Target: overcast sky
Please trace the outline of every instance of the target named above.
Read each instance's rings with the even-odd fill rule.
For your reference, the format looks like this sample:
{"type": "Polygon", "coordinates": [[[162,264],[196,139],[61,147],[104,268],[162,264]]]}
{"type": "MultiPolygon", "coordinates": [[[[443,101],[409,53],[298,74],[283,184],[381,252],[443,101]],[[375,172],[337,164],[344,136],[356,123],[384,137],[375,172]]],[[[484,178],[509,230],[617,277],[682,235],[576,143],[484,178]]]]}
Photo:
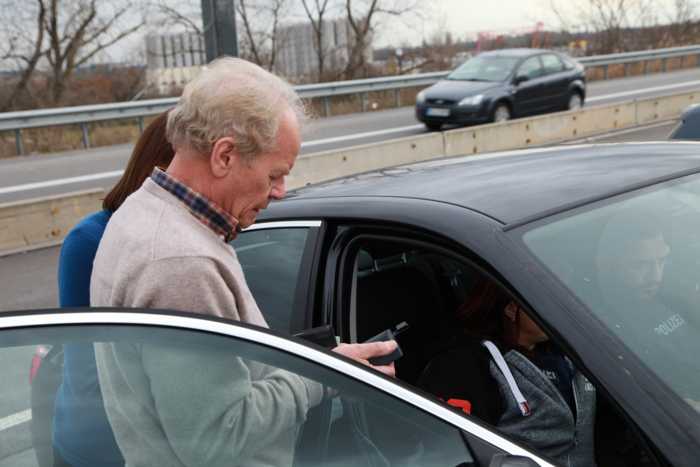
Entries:
{"type": "MultiPolygon", "coordinates": [[[[574,27],[581,7],[588,4],[588,0],[423,0],[425,12],[423,21],[411,15],[398,18],[391,16],[381,17],[381,24],[377,27],[374,43],[375,48],[387,46],[418,45],[423,40],[429,40],[439,31],[452,33],[454,39],[474,38],[478,32],[510,33],[531,31],[540,20],[547,30],[558,30],[561,26],[561,22],[553,12],[552,1],[556,3],[564,16],[571,19],[574,27]]],[[[113,58],[122,59],[144,45],[141,35],[131,37],[119,45],[110,49],[109,53],[113,58]]],[[[673,0],[654,0],[655,14],[660,18],[668,18],[672,8],[673,0]]],[[[289,12],[288,22],[306,21],[303,10],[289,12]]],[[[342,9],[333,12],[334,16],[342,14],[342,9]]],[[[644,0],[627,0],[631,3],[644,0]]],[[[697,4],[700,0],[691,0],[697,4]]]]}
{"type": "Polygon", "coordinates": [[[400,30],[399,34],[383,34],[377,39],[382,43],[395,42],[396,37],[412,42],[428,39],[437,31],[449,31],[457,38],[463,38],[467,36],[475,36],[477,32],[488,31],[506,32],[507,29],[533,28],[538,21],[542,21],[547,28],[557,28],[559,24],[549,5],[549,0],[432,0],[431,19],[415,25],[420,31],[412,30],[411,25],[402,28],[399,24],[393,25],[400,30]],[[421,38],[417,38],[416,32],[420,32],[421,38]]]}
{"type": "MultiPolygon", "coordinates": [[[[428,39],[437,31],[449,31],[457,38],[461,39],[467,36],[474,36],[479,32],[488,31],[506,33],[513,29],[522,30],[535,27],[538,21],[544,22],[544,29],[555,30],[562,26],[552,8],[552,0],[425,0],[432,8],[429,21],[418,22],[408,25],[401,25],[399,20],[388,20],[384,33],[380,32],[377,38],[377,45],[398,45],[397,41],[405,41],[418,44],[423,38],[428,39]]],[[[553,0],[563,15],[575,22],[581,7],[587,4],[588,0],[553,0]]],[[[672,11],[673,0],[656,0],[653,5],[657,9],[653,13],[663,20],[668,18],[672,11]]],[[[697,4],[699,0],[691,0],[697,4]]],[[[636,0],[629,0],[632,4],[636,0]]]]}

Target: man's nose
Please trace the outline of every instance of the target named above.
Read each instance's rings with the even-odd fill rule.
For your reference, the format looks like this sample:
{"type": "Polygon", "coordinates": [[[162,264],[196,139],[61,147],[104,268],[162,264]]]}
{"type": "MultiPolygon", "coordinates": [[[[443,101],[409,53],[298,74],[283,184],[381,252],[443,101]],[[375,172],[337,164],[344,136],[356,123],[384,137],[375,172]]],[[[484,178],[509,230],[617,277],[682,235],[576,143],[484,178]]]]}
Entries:
{"type": "Polygon", "coordinates": [[[281,199],[285,197],[286,193],[286,183],[284,177],[282,180],[274,184],[270,193],[270,197],[274,199],[281,199]]]}

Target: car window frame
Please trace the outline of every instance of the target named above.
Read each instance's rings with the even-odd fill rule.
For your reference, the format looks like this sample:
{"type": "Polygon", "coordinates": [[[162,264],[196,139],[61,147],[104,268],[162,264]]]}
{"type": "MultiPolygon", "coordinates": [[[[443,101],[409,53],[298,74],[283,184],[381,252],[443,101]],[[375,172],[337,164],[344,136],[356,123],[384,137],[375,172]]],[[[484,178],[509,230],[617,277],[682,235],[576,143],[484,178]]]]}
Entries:
{"type": "MultiPolygon", "coordinates": [[[[502,274],[498,267],[488,263],[487,259],[466,246],[449,239],[445,240],[434,233],[428,233],[406,226],[371,224],[361,221],[345,221],[339,229],[343,232],[335,239],[334,246],[336,258],[327,258],[329,265],[326,272],[327,280],[336,280],[332,288],[335,292],[331,297],[332,303],[325,303],[326,307],[332,306],[334,310],[326,312],[333,315],[333,322],[348,338],[350,325],[344,315],[349,315],[351,286],[354,261],[348,257],[352,254],[355,258],[358,248],[351,245],[369,238],[384,241],[397,241],[430,249],[434,252],[464,263],[493,281],[508,294],[520,303],[528,314],[568,356],[576,366],[598,389],[609,400],[619,405],[617,399],[613,397],[603,382],[592,373],[579,356],[577,351],[547,319],[547,315],[542,314],[537,306],[520,293],[519,287],[502,274]]],[[[637,441],[646,446],[649,452],[656,452],[656,446],[648,441],[645,431],[639,428],[638,420],[631,420],[625,410],[619,410],[620,414],[630,428],[637,436],[637,441]]],[[[514,254],[511,259],[511,265],[519,264],[519,254],[514,254]]],[[[424,391],[405,383],[407,387],[420,392],[424,391]]],[[[503,248],[511,249],[510,238],[503,248]]]]}
{"type": "Polygon", "coordinates": [[[539,63],[540,75],[533,77],[528,77],[528,81],[533,81],[541,78],[546,75],[543,64],[541,58],[542,53],[536,55],[530,56],[525,58],[517,65],[514,76],[516,79],[523,75],[520,72],[524,64],[531,60],[535,60],[539,63]]]}
{"type": "Polygon", "coordinates": [[[566,69],[565,65],[561,59],[557,54],[553,53],[545,53],[540,55],[540,61],[542,66],[543,72],[543,76],[548,76],[560,73],[563,73],[566,69]],[[545,65],[544,59],[549,56],[553,57],[560,65],[560,70],[555,70],[549,71],[545,65]]]}
{"type": "Polygon", "coordinates": [[[324,304],[326,315],[331,317],[330,322],[335,325],[339,336],[350,338],[349,325],[341,315],[348,315],[349,298],[346,293],[351,287],[352,278],[349,272],[355,264],[348,257],[351,253],[350,249],[357,250],[354,244],[364,239],[372,239],[382,241],[392,241],[419,246],[466,264],[493,281],[512,297],[520,302],[533,319],[549,333],[550,327],[527,302],[515,288],[499,274],[479,255],[464,246],[447,239],[405,226],[374,224],[370,225],[364,222],[343,222],[339,233],[334,241],[334,253],[326,258],[326,290],[332,289],[333,293],[327,293],[328,299],[324,304]]]}
{"type": "Polygon", "coordinates": [[[43,327],[58,327],[68,325],[130,325],[195,331],[244,341],[263,346],[321,366],[367,386],[373,391],[378,390],[388,396],[408,404],[462,432],[462,438],[466,434],[509,454],[529,457],[543,467],[555,467],[546,460],[476,422],[460,415],[457,411],[446,408],[407,386],[346,357],[303,340],[251,324],[198,314],[170,310],[106,308],[94,308],[87,311],[83,308],[36,310],[8,312],[0,316],[0,330],[30,330],[43,327]]]}
{"type": "Polygon", "coordinates": [[[312,326],[315,297],[316,278],[320,254],[320,247],[325,228],[324,223],[320,218],[310,220],[273,220],[256,223],[242,230],[241,233],[269,230],[303,228],[308,229],[307,235],[301,257],[296,285],[290,313],[290,333],[295,333],[312,326]]]}
{"type": "MultiPolygon", "coordinates": [[[[620,411],[640,433],[652,452],[661,452],[664,459],[672,459],[675,452],[682,456],[675,447],[674,435],[668,436],[669,432],[674,431],[679,436],[689,436],[687,426],[697,426],[697,421],[690,418],[687,404],[681,402],[648,366],[644,363],[582,302],[529,249],[522,237],[532,229],[587,211],[593,206],[604,206],[630,197],[642,190],[656,189],[661,185],[678,180],[684,174],[675,175],[640,186],[630,187],[602,198],[589,200],[556,212],[552,212],[504,228],[505,234],[501,242],[503,247],[513,262],[528,268],[528,289],[534,292],[533,304],[546,315],[546,320],[556,320],[556,315],[551,311],[556,308],[560,316],[576,316],[577,325],[575,329],[554,325],[558,329],[574,363],[585,373],[587,378],[621,409],[620,411]],[[626,372],[614,371],[621,362],[625,362],[626,372]],[[588,349],[582,342],[593,342],[597,344],[588,349]],[[651,410],[647,403],[652,403],[657,406],[656,410],[651,410]],[[635,386],[630,387],[630,378],[637,382],[635,386]]],[[[693,438],[693,445],[700,446],[700,439],[693,438]]],[[[516,283],[516,287],[523,288],[523,283],[516,283]]]]}

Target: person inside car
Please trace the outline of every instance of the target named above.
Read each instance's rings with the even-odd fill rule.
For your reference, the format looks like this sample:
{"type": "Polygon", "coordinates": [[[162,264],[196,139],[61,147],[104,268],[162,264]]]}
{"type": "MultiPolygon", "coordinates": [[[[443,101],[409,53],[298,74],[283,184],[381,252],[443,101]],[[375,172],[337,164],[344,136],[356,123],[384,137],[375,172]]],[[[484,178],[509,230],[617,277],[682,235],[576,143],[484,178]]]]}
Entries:
{"type": "Polygon", "coordinates": [[[463,331],[448,348],[433,358],[422,372],[418,385],[446,402],[488,422],[513,438],[566,465],[573,466],[595,466],[594,449],[594,427],[596,400],[595,388],[549,340],[547,336],[516,302],[508,297],[496,283],[484,278],[476,284],[469,298],[457,311],[458,327],[463,331]]]}
{"type": "MultiPolygon", "coordinates": [[[[104,409],[97,373],[93,346],[86,344],[69,344],[64,347],[64,361],[62,381],[56,394],[53,424],[53,438],[54,466],[59,467],[89,467],[97,465],[108,467],[119,467],[124,465],[124,460],[116,443],[104,409]]],[[[127,197],[139,187],[155,167],[167,168],[175,153],[165,137],[167,112],[157,116],[145,129],[135,146],[123,175],[103,201],[103,209],[84,218],[66,236],[61,249],[58,266],[58,281],[59,301],[61,308],[86,307],[90,305],[90,279],[95,255],[109,218],[120,207],[127,197]]]]}
{"type": "Polygon", "coordinates": [[[596,271],[601,315],[617,333],[624,337],[625,342],[632,343],[635,352],[643,359],[652,362],[667,379],[677,385],[676,389],[693,407],[700,408],[700,395],[696,391],[695,377],[700,371],[700,342],[697,338],[698,329],[688,318],[689,309],[674,296],[674,290],[664,294],[664,277],[671,248],[667,240],[669,233],[667,227],[673,223],[649,215],[644,208],[634,208],[615,213],[607,222],[599,238],[596,259],[596,271]],[[674,365],[668,365],[666,360],[669,355],[673,355],[674,365]]]}
{"type": "MultiPolygon", "coordinates": [[[[157,308],[196,313],[266,327],[267,323],[248,286],[236,254],[230,243],[240,230],[253,224],[259,212],[286,193],[285,179],[295,163],[301,145],[300,128],[305,112],[300,98],[289,84],[258,66],[244,60],[227,57],[212,62],[186,86],[179,101],[168,117],[167,136],[176,153],[166,171],[157,169],[110,219],[96,256],[91,281],[91,306],[157,308]]],[[[261,466],[293,464],[296,436],[309,410],[322,401],[326,387],[298,375],[224,354],[210,356],[187,351],[174,342],[161,345],[96,344],[96,360],[106,411],[128,466],[236,465],[261,466]]],[[[397,347],[394,341],[339,345],[333,350],[369,366],[368,358],[391,353],[397,347]]],[[[373,367],[393,377],[393,364],[373,367]]]]}

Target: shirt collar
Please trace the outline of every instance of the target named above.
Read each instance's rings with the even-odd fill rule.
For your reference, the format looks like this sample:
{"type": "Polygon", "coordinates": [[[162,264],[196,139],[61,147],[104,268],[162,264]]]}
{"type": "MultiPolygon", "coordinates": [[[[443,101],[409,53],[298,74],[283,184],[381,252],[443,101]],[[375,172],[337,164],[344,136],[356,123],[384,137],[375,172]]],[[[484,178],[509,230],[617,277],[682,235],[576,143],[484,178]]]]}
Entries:
{"type": "Polygon", "coordinates": [[[238,230],[238,220],[225,211],[209,199],[193,190],[177,179],[156,167],[150,176],[151,180],[174,196],[183,203],[190,213],[202,223],[213,231],[217,235],[223,237],[223,241],[230,242],[236,237],[238,230]]]}

